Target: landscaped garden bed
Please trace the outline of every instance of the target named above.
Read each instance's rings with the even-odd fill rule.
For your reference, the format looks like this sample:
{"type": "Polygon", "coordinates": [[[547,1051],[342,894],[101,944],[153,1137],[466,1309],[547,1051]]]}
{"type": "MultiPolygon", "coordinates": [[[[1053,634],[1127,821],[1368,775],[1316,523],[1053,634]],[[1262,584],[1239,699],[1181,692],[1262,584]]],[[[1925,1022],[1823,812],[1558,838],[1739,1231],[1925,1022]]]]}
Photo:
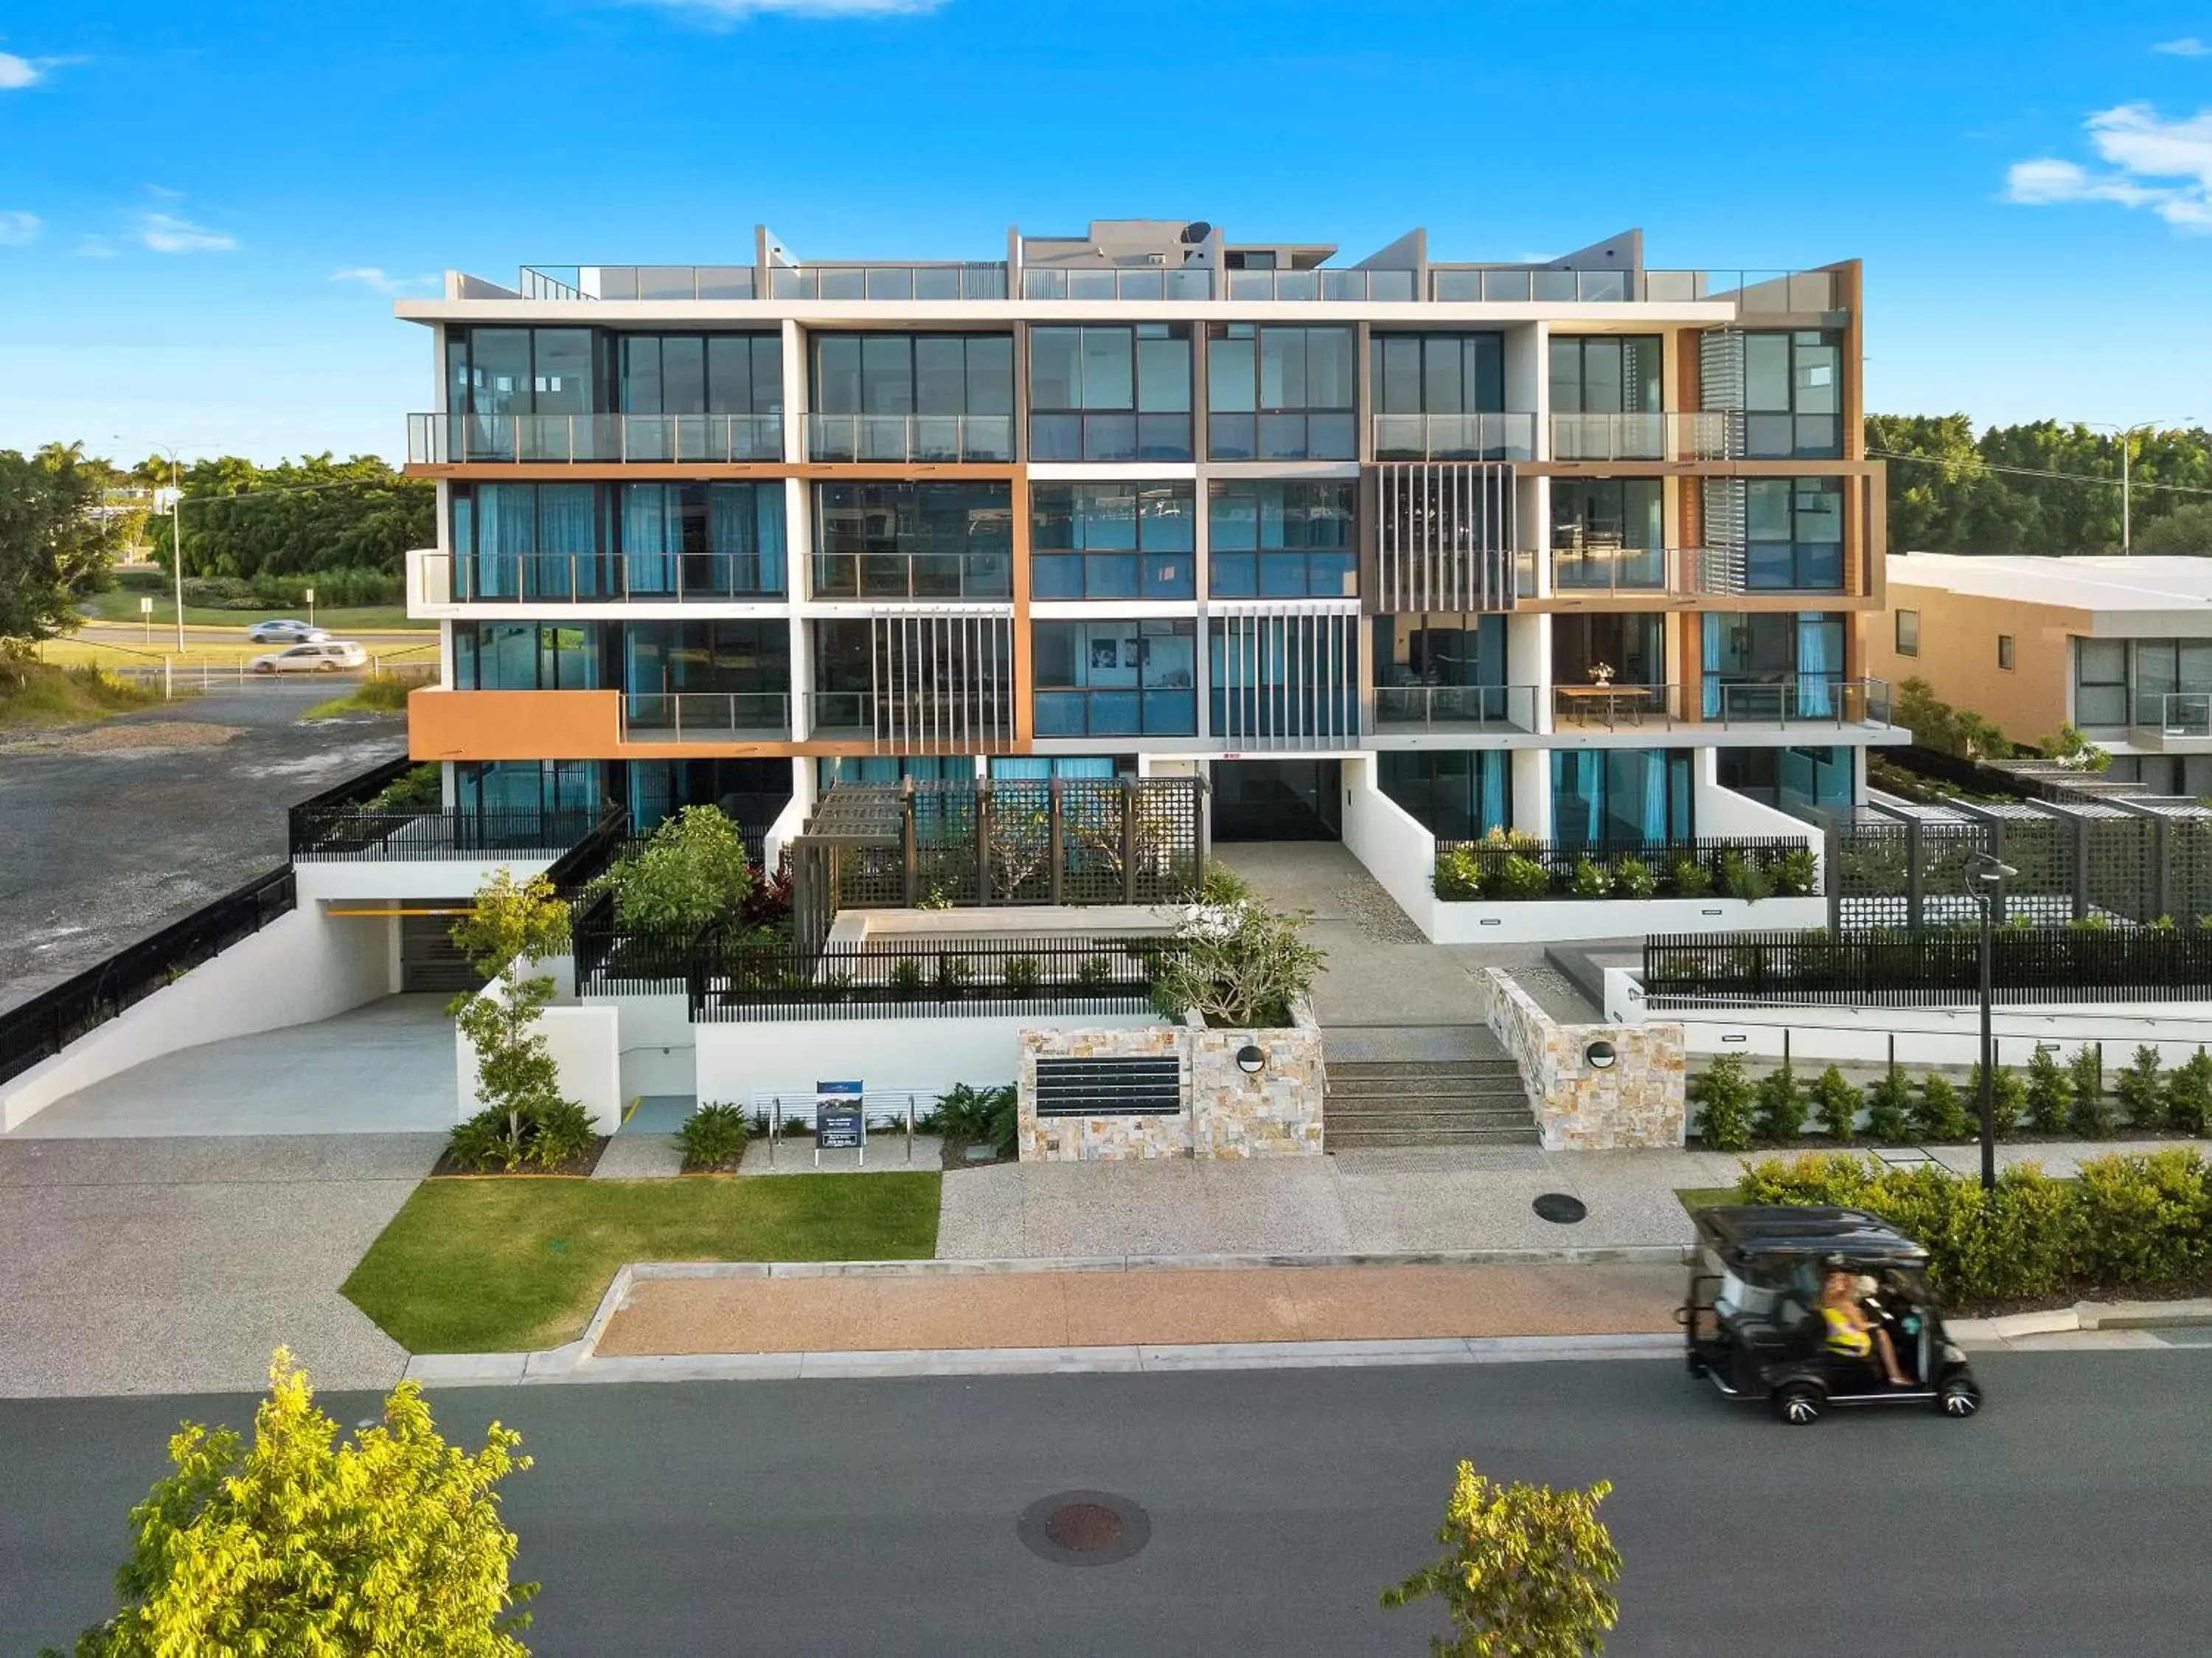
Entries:
{"type": "Polygon", "coordinates": [[[554,1161],[520,1163],[514,1167],[484,1167],[457,1158],[452,1145],[441,1151],[428,1178],[462,1179],[496,1179],[518,1178],[570,1179],[590,1178],[611,1140],[610,1136],[592,1136],[579,1153],[554,1161]]]}
{"type": "Polygon", "coordinates": [[[1765,840],[1708,840],[1623,847],[1555,845],[1516,831],[1494,828],[1479,840],[1438,844],[1432,887],[1437,897],[1449,902],[1729,898],[1753,903],[1769,898],[1812,896],[1819,891],[1819,864],[1804,842],[1780,838],[1765,840]]]}
{"type": "Polygon", "coordinates": [[[514,1351],[554,1346],[580,1336],[619,1266],[639,1261],[778,1261],[927,1259],[935,1253],[940,1178],[934,1171],[778,1179],[617,1180],[432,1180],[421,1185],[357,1265],[343,1293],[410,1352],[514,1351]]]}

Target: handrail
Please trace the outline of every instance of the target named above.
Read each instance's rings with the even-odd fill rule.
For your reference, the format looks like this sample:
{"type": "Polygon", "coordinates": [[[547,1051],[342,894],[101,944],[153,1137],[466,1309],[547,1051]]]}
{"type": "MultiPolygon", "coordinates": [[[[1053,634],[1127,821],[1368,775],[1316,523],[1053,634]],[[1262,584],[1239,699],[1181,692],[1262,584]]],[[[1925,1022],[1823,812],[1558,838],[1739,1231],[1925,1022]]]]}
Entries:
{"type": "Polygon", "coordinates": [[[1174,268],[1062,267],[1024,268],[1021,284],[1023,299],[1046,301],[1124,302],[1152,300],[1203,301],[1213,297],[1212,272],[1209,267],[1187,266],[1174,268]]]}
{"type": "Polygon", "coordinates": [[[451,553],[421,548],[413,554],[422,572],[419,601],[428,606],[495,603],[617,603],[633,601],[781,602],[786,594],[786,554],[781,551],[750,552],[661,553],[451,553]]]}
{"type": "Polygon", "coordinates": [[[1375,454],[1377,460],[1529,460],[1534,459],[1535,414],[1526,411],[1471,411],[1454,413],[1376,413],[1371,417],[1375,454]]]}
{"type": "Polygon", "coordinates": [[[790,736],[790,696],[789,692],[625,692],[622,700],[624,736],[653,741],[661,732],[676,742],[726,741],[744,737],[762,737],[781,741],[790,736]]]}
{"type": "Polygon", "coordinates": [[[812,412],[806,415],[808,459],[821,462],[954,463],[1008,464],[1012,460],[1014,418],[1012,415],[890,415],[812,412]]]}
{"type": "Polygon", "coordinates": [[[613,413],[542,414],[424,412],[408,416],[409,464],[645,462],[708,463],[778,462],[784,459],[785,417],[778,413],[613,413]]]}
{"type": "Polygon", "coordinates": [[[1374,691],[1375,722],[1378,728],[1411,727],[1424,728],[1534,730],[1540,688],[1533,686],[1478,685],[1393,686],[1377,683],[1374,691]]]}
{"type": "Polygon", "coordinates": [[[1624,460],[1713,460],[1739,457],[1742,454],[1743,417],[1739,411],[1677,411],[1555,412],[1551,416],[1549,459],[1557,461],[1607,461],[1624,460]]]}

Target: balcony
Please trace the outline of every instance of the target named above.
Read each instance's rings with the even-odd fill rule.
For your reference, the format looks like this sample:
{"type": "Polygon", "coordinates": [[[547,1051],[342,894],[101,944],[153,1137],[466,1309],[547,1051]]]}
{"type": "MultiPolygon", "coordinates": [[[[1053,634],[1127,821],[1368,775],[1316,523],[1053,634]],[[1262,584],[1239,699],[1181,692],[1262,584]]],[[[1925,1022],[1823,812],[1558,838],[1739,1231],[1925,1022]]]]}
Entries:
{"type": "Polygon", "coordinates": [[[783,553],[455,555],[421,549],[410,555],[418,571],[416,601],[426,607],[485,604],[608,604],[630,602],[781,602],[785,594],[783,553]]]}
{"type": "Polygon", "coordinates": [[[740,741],[787,741],[790,735],[790,696],[784,692],[682,692],[624,694],[623,713],[624,739],[630,741],[724,742],[740,741]]]}
{"type": "Polygon", "coordinates": [[[2128,734],[2129,741],[2141,747],[2160,750],[2199,752],[2198,744],[2212,745],[2212,692],[2148,692],[2136,694],[2134,727],[2128,734]]]}
{"type": "Polygon", "coordinates": [[[1716,411],[1664,412],[1556,413],[1550,418],[1550,460],[1556,461],[1703,460],[1724,459],[1742,454],[1742,415],[1716,411]]]}
{"type": "Polygon", "coordinates": [[[1418,299],[1418,273],[1411,270],[1349,269],[1271,270],[1234,270],[1226,272],[1229,299],[1235,300],[1365,302],[1413,302],[1418,299]]]}
{"type": "Polygon", "coordinates": [[[783,417],[774,414],[600,414],[545,415],[416,413],[408,417],[408,462],[414,465],[492,463],[702,463],[777,462],[783,459],[783,417]]]}
{"type": "Polygon", "coordinates": [[[1035,734],[1038,738],[1194,736],[1197,734],[1196,692],[1187,686],[1145,688],[1039,688],[1033,692],[1035,734]]]}
{"type": "Polygon", "coordinates": [[[894,752],[964,752],[977,744],[1009,742],[1013,736],[1001,684],[974,684],[946,687],[878,692],[817,691],[805,694],[809,737],[824,741],[861,740],[890,747],[894,752]]]}
{"type": "Polygon", "coordinates": [[[1705,682],[1700,686],[1619,684],[1555,686],[1553,690],[1554,727],[1557,730],[1702,728],[1844,728],[1887,725],[1890,722],[1890,693],[1887,681],[1793,677],[1783,680],[1753,683],[1705,682]]]}
{"type": "Polygon", "coordinates": [[[660,301],[754,300],[757,296],[757,274],[750,265],[732,266],[529,265],[521,266],[519,292],[526,300],[634,302],[660,301]]]}
{"type": "Polygon", "coordinates": [[[1026,269],[1022,273],[1022,297],[1025,300],[1096,302],[1153,301],[1202,301],[1212,298],[1212,271],[1205,267],[1148,268],[1070,267],[1026,269]]]}
{"type": "Polygon", "coordinates": [[[807,415],[808,458],[816,462],[910,464],[1011,464],[1012,458],[1014,418],[1009,415],[891,415],[811,413],[807,415]]]}
{"type": "Polygon", "coordinates": [[[1549,561],[1551,594],[1558,598],[1668,595],[1686,598],[1744,594],[1742,555],[1719,549],[1623,547],[1586,544],[1554,548],[1536,556],[1549,561]]]}
{"type": "Polygon", "coordinates": [[[1530,686],[1378,686],[1374,692],[1375,723],[1379,735],[1403,735],[1413,732],[1467,733],[1535,731],[1540,689],[1530,686]]]}
{"type": "Polygon", "coordinates": [[[1534,457],[1535,415],[1528,412],[1490,411],[1486,412],[1415,414],[1378,413],[1373,417],[1374,454],[1376,460],[1451,461],[1528,461],[1534,457]]]}
{"type": "Polygon", "coordinates": [[[770,268],[769,297],[778,300],[951,302],[1006,299],[1009,293],[1006,263],[915,262],[894,263],[808,264],[770,268]]]}
{"type": "Polygon", "coordinates": [[[894,600],[900,599],[1006,600],[1012,597],[1011,558],[1004,552],[950,552],[946,553],[819,553],[812,556],[811,596],[818,599],[894,600]]]}

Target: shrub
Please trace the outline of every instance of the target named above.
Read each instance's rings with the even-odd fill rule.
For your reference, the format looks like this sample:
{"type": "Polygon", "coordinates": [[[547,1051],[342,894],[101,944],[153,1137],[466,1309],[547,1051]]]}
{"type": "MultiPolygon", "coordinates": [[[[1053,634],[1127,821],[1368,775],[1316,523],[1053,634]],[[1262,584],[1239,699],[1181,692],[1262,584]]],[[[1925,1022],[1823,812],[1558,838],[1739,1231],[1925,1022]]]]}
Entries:
{"type": "Polygon", "coordinates": [[[2160,1078],[2160,1054],[2154,1045],[2139,1045],[2131,1063],[2115,1074],[2113,1091],[2130,1125],[2153,1130],[2166,1126],[2165,1094],[2160,1078]]]}
{"type": "Polygon", "coordinates": [[[685,1170],[714,1169],[734,1165],[741,1157],[749,1134],[746,1116],[738,1106],[725,1102],[708,1102],[701,1104],[682,1125],[676,1136],[685,1170]]]}
{"type": "Polygon", "coordinates": [[[1111,962],[1104,956],[1094,955],[1086,958],[1078,966],[1075,981],[1083,988],[1096,992],[1109,985],[1114,978],[1111,962]]]}
{"type": "Polygon", "coordinates": [[[692,806],[661,823],[642,849],[620,861],[601,880],[613,893],[617,913],[623,925],[656,930],[695,932],[715,922],[735,917],[755,884],[741,834],[736,825],[714,806],[692,806]]]}
{"type": "Polygon", "coordinates": [[[1748,859],[1740,852],[1730,851],[1722,856],[1721,884],[1727,895],[1750,904],[1772,897],[1775,889],[1773,879],[1765,869],[1748,859]]]}
{"type": "Polygon", "coordinates": [[[2083,1162],[2077,1172],[2075,1191],[2081,1271],[2092,1282],[2116,1287],[2165,1286],[2196,1281],[2212,1267],[2212,1171],[2192,1148],[2174,1148],[2142,1155],[2112,1155],[2083,1162]]]}
{"type": "Polygon", "coordinates": [[[2109,1138],[2117,1129],[2117,1112],[2103,1086],[2101,1051],[2089,1043],[2079,1047],[2068,1064],[2074,1096],[2068,1125],[2074,1133],[2084,1138],[2109,1138]]]}
{"type": "Polygon", "coordinates": [[[2202,1135],[2212,1119],[2212,1058],[2201,1045],[2191,1058],[2174,1069],[2166,1085],[2163,1112],[2167,1127],[2190,1135],[2202,1135]]]}
{"type": "Polygon", "coordinates": [[[1784,852],[1772,873],[1777,891],[1784,896],[1809,896],[1815,893],[1819,881],[1819,869],[1817,861],[1809,849],[1799,848],[1784,852]]]}
{"type": "Polygon", "coordinates": [[[1914,1125],[1920,1137],[1929,1142],[1956,1141],[1969,1137],[1970,1127],[1957,1087],[1942,1076],[1931,1074],[1923,1079],[1914,1117],[1914,1125]]]}
{"type": "Polygon", "coordinates": [[[1589,899],[1601,899],[1609,895],[1613,885],[1613,876],[1605,867],[1587,857],[1577,859],[1569,888],[1575,897],[1589,899]]]}
{"type": "Polygon", "coordinates": [[[1825,1131],[1838,1143],[1848,1143],[1854,1137],[1857,1113],[1861,1104],[1861,1092],[1846,1079],[1837,1066],[1831,1064],[1821,1074],[1812,1088],[1813,1107],[1825,1131]]]}
{"type": "Polygon", "coordinates": [[[1762,1078],[1757,1088],[1754,1131],[1758,1139],[1778,1143],[1795,1139],[1802,1133],[1807,1114],[1807,1101],[1796,1082],[1792,1068],[1787,1062],[1762,1078]]]}
{"type": "Polygon", "coordinates": [[[1485,870],[1482,857],[1473,850],[1462,847],[1450,850],[1438,857],[1432,885],[1437,897],[1450,901],[1468,901],[1481,898],[1485,870]]]}
{"type": "Polygon", "coordinates": [[[912,957],[900,958],[893,964],[890,982],[894,991],[902,997],[913,997],[920,994],[924,980],[923,970],[920,962],[912,957]]]}
{"type": "Polygon", "coordinates": [[[1289,1025],[1292,1003],[1309,991],[1324,956],[1304,939],[1304,915],[1282,915],[1253,898],[1222,905],[1201,905],[1177,931],[1176,950],[1158,956],[1152,969],[1152,996],[1158,1010],[1175,1019],[1194,1012],[1216,1027],[1289,1025]]]}
{"type": "Polygon", "coordinates": [[[972,966],[966,957],[947,953],[938,957],[935,986],[941,993],[956,991],[969,983],[974,977],[972,966]]]}
{"type": "Polygon", "coordinates": [[[1001,978],[1006,991],[1018,997],[1034,996],[1041,983],[1042,972],[1038,960],[1032,956],[1019,956],[1006,960],[1001,966],[1001,978]]]}
{"type": "Polygon", "coordinates": [[[1753,1090],[1744,1075],[1744,1061],[1741,1055],[1729,1054],[1716,1058],[1695,1082],[1696,1098],[1700,1109],[1700,1134],[1706,1149],[1723,1151],[1741,1151],[1751,1144],[1753,1090]]]}
{"type": "Polygon", "coordinates": [[[1911,1113],[1913,1091],[1903,1070],[1892,1066],[1880,1081],[1869,1086],[1867,1092],[1868,1115],[1867,1130],[1870,1137],[1881,1144],[1899,1144],[1909,1142],[1912,1137],[1911,1113]]]}
{"type": "Polygon", "coordinates": [[[2039,1045],[2029,1063],[2026,1096],[2027,1124],[2031,1131],[2045,1137],[2063,1134],[2069,1120],[2073,1090],[2069,1073],[2059,1065],[2054,1054],[2039,1045]]]}
{"type": "Polygon", "coordinates": [[[1014,1084],[981,1088],[963,1083],[939,1096],[933,1112],[942,1134],[969,1142],[989,1144],[1001,1158],[1013,1155],[1018,1137],[1018,1089],[1014,1084]]]}
{"type": "Polygon", "coordinates": [[[1685,858],[1675,862],[1670,876],[1675,895],[1685,898],[1701,898],[1712,894],[1715,884],[1712,872],[1703,864],[1692,858],[1685,858]]]}
{"type": "Polygon", "coordinates": [[[1654,896],[1657,885],[1656,877],[1649,864],[1631,856],[1620,859],[1613,871],[1613,884],[1621,897],[1632,899],[1645,899],[1654,896]]]}
{"type": "MultiPolygon", "coordinates": [[[[2018,1131],[2026,1101],[2026,1085],[2017,1071],[2000,1066],[1994,1072],[1991,1088],[1991,1119],[1993,1134],[2004,1137],[2018,1131]]],[[[1980,1066],[1975,1066],[1973,1082],[1966,1103],[1969,1113],[1978,1123],[1980,1089],[1980,1066]]]]}
{"type": "Polygon", "coordinates": [[[1545,896],[1550,890],[1550,873],[1540,861],[1517,853],[1510,853],[1494,861],[1484,889],[1490,897],[1506,899],[1530,899],[1545,896]]]}

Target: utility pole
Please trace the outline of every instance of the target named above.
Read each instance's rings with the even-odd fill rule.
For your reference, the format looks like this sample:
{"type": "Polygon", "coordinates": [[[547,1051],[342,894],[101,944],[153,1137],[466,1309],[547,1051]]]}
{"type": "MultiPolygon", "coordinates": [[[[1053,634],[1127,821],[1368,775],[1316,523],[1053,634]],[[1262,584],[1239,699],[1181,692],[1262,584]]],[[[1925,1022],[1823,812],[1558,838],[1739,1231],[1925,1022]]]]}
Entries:
{"type": "Polygon", "coordinates": [[[2146,421],[2124,428],[2112,423],[2086,422],[2081,424],[2113,431],[2118,434],[2122,453],[2122,552],[2124,557],[2131,556],[2131,472],[2132,439],[2136,434],[2157,429],[2164,425],[2178,425],[2194,419],[2193,416],[2183,416],[2172,420],[2146,421]]]}
{"type": "Polygon", "coordinates": [[[182,590],[181,532],[181,497],[176,452],[173,449],[170,454],[172,468],[171,510],[173,530],[173,574],[175,613],[177,651],[182,656],[185,649],[184,604],[182,590]]]}

